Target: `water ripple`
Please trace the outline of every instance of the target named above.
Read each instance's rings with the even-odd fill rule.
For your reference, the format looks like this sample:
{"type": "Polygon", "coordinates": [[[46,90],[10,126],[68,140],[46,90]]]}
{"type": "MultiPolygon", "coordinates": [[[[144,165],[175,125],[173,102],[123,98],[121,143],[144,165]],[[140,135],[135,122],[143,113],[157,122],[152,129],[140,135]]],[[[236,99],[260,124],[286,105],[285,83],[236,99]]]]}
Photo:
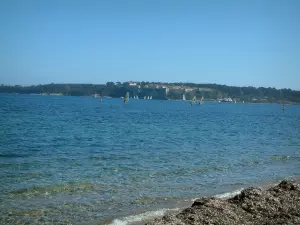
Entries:
{"type": "Polygon", "coordinates": [[[106,99],[100,104],[98,99],[85,97],[71,97],[16,95],[0,95],[0,139],[0,215],[0,224],[64,224],[94,220],[104,221],[118,217],[125,217],[135,212],[156,210],[168,206],[178,200],[186,201],[201,196],[230,192],[266,180],[276,180],[300,175],[299,164],[300,134],[300,106],[288,106],[284,112],[275,104],[222,104],[206,102],[202,105],[191,105],[178,101],[131,100],[126,106],[121,99],[106,99]]]}

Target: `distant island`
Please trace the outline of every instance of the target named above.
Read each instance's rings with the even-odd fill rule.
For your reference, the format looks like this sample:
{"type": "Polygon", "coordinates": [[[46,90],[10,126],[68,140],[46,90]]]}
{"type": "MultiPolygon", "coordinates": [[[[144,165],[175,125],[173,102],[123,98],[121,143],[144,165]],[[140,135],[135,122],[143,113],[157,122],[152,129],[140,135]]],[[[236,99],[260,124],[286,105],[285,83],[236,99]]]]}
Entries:
{"type": "Polygon", "coordinates": [[[248,86],[250,87],[240,87],[215,84],[176,83],[144,82],[108,82],[104,84],[50,84],[26,86],[15,85],[13,86],[1,84],[0,89],[0,93],[11,93],[28,94],[51,95],[78,96],[98,96],[118,98],[124,97],[128,91],[131,98],[167,100],[181,100],[184,98],[188,100],[196,96],[197,99],[204,97],[205,101],[219,101],[234,102],[273,103],[298,104],[300,103],[300,91],[288,89],[280,89],[260,87],[259,88],[248,86]]]}

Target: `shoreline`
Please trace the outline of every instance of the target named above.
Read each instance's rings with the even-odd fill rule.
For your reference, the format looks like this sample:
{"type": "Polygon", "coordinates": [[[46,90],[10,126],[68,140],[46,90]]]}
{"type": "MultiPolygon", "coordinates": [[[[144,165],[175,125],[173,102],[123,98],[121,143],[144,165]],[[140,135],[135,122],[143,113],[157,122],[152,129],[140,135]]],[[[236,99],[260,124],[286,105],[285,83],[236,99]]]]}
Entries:
{"type": "Polygon", "coordinates": [[[190,225],[195,224],[199,225],[204,224],[224,224],[224,225],[239,224],[300,224],[300,190],[299,179],[287,180],[282,180],[279,184],[266,189],[255,187],[250,187],[245,189],[233,197],[222,199],[214,197],[203,197],[195,200],[193,204],[176,215],[165,215],[161,218],[157,218],[145,224],[147,225],[170,225],[174,224],[183,225],[190,225]]]}
{"type": "MultiPolygon", "coordinates": [[[[289,178],[275,180],[263,181],[257,183],[253,185],[249,185],[245,187],[238,188],[231,191],[212,195],[208,196],[200,196],[189,201],[182,202],[170,208],[163,208],[144,212],[140,213],[137,212],[130,215],[124,217],[111,219],[104,221],[100,223],[91,223],[77,224],[80,225],[146,225],[153,225],[157,224],[170,225],[174,223],[170,222],[171,223],[160,222],[166,219],[168,220],[188,210],[200,199],[216,199],[222,201],[226,201],[240,195],[244,192],[254,187],[254,189],[259,189],[265,192],[269,190],[278,186],[281,182],[286,181],[295,185],[299,185],[299,194],[300,192],[300,177],[287,177],[289,178]]],[[[181,223],[184,224],[194,224],[192,223],[181,223]]]]}
{"type": "MultiPolygon", "coordinates": [[[[9,93],[1,92],[0,94],[7,95],[22,95],[41,96],[47,96],[66,97],[76,97],[95,98],[100,98],[98,97],[94,97],[94,95],[67,95],[59,93],[9,93]]],[[[208,102],[220,103],[231,104],[271,104],[282,105],[282,103],[278,102],[254,102],[246,101],[248,102],[237,101],[236,103],[232,102],[220,102],[216,99],[208,99],[203,101],[205,102],[203,103],[208,102]]],[[[178,102],[183,101],[185,100],[179,99],[152,99],[151,100],[160,101],[176,101],[178,102]]],[[[299,106],[300,104],[299,102],[285,102],[284,105],[293,106],[299,106]]],[[[108,99],[121,99],[125,97],[119,97],[103,96],[103,98],[108,99]]],[[[138,99],[134,99],[137,100],[150,100],[150,99],[145,99],[142,98],[138,99]]],[[[184,101],[188,102],[191,100],[186,100],[184,101]]]]}

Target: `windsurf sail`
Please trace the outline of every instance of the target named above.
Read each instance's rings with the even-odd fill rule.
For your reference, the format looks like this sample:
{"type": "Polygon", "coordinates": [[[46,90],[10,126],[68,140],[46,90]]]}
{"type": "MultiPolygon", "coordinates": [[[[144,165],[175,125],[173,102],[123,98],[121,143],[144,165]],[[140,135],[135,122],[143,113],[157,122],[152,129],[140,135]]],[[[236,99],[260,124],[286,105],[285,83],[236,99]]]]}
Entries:
{"type": "Polygon", "coordinates": [[[183,96],[183,101],[186,101],[186,97],[184,93],[183,96]]]}
{"type": "Polygon", "coordinates": [[[203,95],[199,101],[199,104],[202,104],[204,100],[204,99],[203,95]]]}
{"type": "Polygon", "coordinates": [[[204,101],[204,92],[202,92],[202,96],[200,100],[199,99],[199,104],[202,104],[204,101]]]}
{"type": "Polygon", "coordinates": [[[194,102],[196,101],[196,96],[194,96],[192,100],[190,102],[191,105],[195,103],[194,102]]]}
{"type": "Polygon", "coordinates": [[[127,103],[129,100],[129,92],[127,92],[125,98],[124,99],[124,103],[127,103]]]}
{"type": "Polygon", "coordinates": [[[285,108],[284,99],[282,92],[282,90],[280,90],[281,100],[282,109],[284,112],[285,108]]]}

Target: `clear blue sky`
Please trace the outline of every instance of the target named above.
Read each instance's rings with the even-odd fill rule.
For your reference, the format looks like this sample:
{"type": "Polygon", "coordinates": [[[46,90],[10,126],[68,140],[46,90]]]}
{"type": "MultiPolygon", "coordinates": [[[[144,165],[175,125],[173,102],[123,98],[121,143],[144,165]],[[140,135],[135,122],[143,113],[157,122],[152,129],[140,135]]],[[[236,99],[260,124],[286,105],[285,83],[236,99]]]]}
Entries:
{"type": "Polygon", "coordinates": [[[168,0],[163,1],[153,0],[97,0],[93,1],[73,0],[1,0],[0,8],[0,83],[25,85],[51,83],[104,83],[108,81],[125,81],[129,80],[148,81],[214,83],[243,86],[268,86],[280,88],[285,87],[300,90],[300,0],[205,0],[186,1],[168,0]]]}

